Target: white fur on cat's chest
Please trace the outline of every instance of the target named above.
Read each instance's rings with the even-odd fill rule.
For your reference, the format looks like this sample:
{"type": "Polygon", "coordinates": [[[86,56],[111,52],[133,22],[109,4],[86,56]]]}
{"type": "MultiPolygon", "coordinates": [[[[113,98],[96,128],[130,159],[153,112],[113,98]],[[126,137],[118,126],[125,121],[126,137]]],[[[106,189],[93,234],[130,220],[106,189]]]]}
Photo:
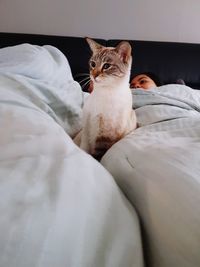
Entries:
{"type": "Polygon", "coordinates": [[[92,93],[87,99],[84,105],[83,110],[84,117],[86,117],[90,114],[90,119],[93,119],[100,114],[103,114],[105,118],[109,118],[115,120],[116,117],[121,117],[126,110],[129,111],[132,106],[132,96],[129,88],[126,89],[122,88],[123,89],[118,88],[114,88],[110,90],[101,90],[93,92],[92,93]]]}

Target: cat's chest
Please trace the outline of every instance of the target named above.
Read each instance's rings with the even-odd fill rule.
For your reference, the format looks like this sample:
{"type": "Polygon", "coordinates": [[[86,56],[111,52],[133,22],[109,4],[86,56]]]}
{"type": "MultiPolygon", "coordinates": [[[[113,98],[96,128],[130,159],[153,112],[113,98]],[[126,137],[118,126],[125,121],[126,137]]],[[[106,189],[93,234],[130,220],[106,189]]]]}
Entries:
{"type": "Polygon", "coordinates": [[[110,138],[110,140],[119,140],[122,136],[126,127],[128,116],[130,113],[130,109],[127,109],[126,103],[124,104],[123,105],[121,101],[108,101],[105,100],[100,103],[99,102],[99,98],[98,101],[92,101],[90,105],[89,103],[88,110],[84,112],[84,125],[90,129],[90,134],[91,132],[93,136],[105,136],[110,138]]]}
{"type": "Polygon", "coordinates": [[[112,136],[115,140],[117,136],[121,136],[124,130],[124,118],[121,116],[108,116],[107,114],[103,114],[103,113],[95,116],[93,120],[90,121],[90,127],[93,128],[93,132],[97,131],[98,133],[98,135],[107,136],[112,136]]]}
{"type": "Polygon", "coordinates": [[[132,99],[131,94],[128,93],[130,92],[116,92],[114,93],[107,92],[103,93],[99,93],[88,96],[88,100],[85,104],[83,110],[85,115],[89,115],[92,119],[99,116],[100,115],[104,117],[104,119],[112,119],[118,117],[123,116],[123,113],[130,109],[132,105],[132,99]]]}

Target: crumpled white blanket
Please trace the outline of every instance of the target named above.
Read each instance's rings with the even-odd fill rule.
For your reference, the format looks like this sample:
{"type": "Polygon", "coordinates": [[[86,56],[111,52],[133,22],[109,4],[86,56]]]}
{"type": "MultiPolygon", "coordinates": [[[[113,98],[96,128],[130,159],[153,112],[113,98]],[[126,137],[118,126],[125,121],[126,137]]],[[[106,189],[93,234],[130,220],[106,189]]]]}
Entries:
{"type": "Polygon", "coordinates": [[[0,49],[0,74],[6,75],[7,79],[6,83],[3,87],[9,87],[15,95],[16,100],[19,100],[17,95],[24,94],[31,100],[41,109],[41,108],[55,119],[65,130],[69,135],[73,136],[80,130],[81,124],[83,97],[83,93],[79,84],[73,79],[68,61],[62,52],[55,47],[47,45],[43,46],[39,46],[28,44],[23,44],[15,46],[0,49]],[[13,81],[14,81],[18,84],[16,87],[11,89],[13,81]]]}
{"type": "Polygon", "coordinates": [[[147,252],[147,266],[164,266],[168,267],[189,266],[200,266],[200,256],[199,252],[200,244],[200,140],[200,91],[181,85],[170,84],[146,91],[141,89],[133,90],[133,104],[136,111],[139,127],[132,133],[111,147],[111,149],[106,153],[101,162],[115,178],[118,184],[131,202],[136,208],[141,219],[144,230],[145,247],[147,252]]]}
{"type": "Polygon", "coordinates": [[[143,257],[139,222],[133,207],[127,201],[115,183],[111,175],[95,160],[77,147],[67,133],[71,135],[78,130],[81,116],[81,108],[83,97],[80,87],[72,78],[70,69],[66,58],[55,48],[48,46],[41,47],[26,44],[0,50],[0,267],[123,267],[143,267],[143,257]]]}

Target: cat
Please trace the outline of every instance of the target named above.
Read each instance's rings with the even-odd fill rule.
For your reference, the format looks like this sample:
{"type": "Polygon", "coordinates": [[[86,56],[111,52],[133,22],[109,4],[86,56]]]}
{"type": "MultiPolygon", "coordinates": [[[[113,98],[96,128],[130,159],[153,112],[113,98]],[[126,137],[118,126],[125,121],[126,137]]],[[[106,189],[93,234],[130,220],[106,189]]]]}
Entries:
{"type": "Polygon", "coordinates": [[[92,55],[89,61],[90,76],[93,86],[93,90],[86,100],[83,107],[83,127],[81,131],[74,141],[84,150],[98,160],[100,160],[107,150],[115,143],[135,129],[137,124],[135,111],[132,108],[132,96],[129,84],[131,66],[132,62],[132,54],[131,56],[132,48],[128,41],[122,41],[115,47],[105,47],[90,38],[86,38],[90,48],[92,51],[92,55]]]}

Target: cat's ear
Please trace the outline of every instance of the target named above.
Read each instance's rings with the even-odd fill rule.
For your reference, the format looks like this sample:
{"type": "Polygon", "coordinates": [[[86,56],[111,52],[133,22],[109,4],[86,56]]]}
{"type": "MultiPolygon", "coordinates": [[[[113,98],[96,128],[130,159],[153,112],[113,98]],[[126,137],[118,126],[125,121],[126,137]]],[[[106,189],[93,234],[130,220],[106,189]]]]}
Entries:
{"type": "Polygon", "coordinates": [[[102,48],[103,48],[103,46],[97,43],[97,42],[90,38],[86,37],[86,41],[87,41],[93,53],[99,52],[97,51],[102,48]]]}
{"type": "Polygon", "coordinates": [[[117,45],[115,49],[118,54],[119,54],[122,59],[124,63],[128,63],[129,60],[131,56],[132,50],[132,48],[130,44],[128,43],[130,42],[125,41],[120,42],[118,45],[117,45]]]}

